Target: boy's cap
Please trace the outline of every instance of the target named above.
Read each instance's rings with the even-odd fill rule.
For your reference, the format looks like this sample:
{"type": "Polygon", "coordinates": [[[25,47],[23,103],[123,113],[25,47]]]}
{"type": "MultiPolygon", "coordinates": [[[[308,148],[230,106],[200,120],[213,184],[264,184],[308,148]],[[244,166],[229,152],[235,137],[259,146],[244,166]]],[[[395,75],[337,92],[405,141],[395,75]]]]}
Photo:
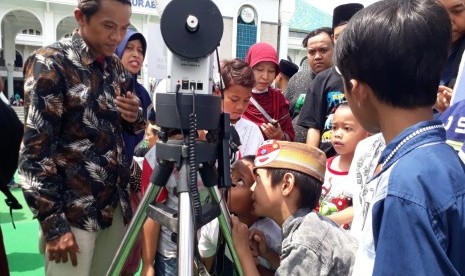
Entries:
{"type": "Polygon", "coordinates": [[[287,60],[281,59],[279,63],[279,66],[281,73],[285,75],[289,78],[291,78],[297,71],[298,73],[299,68],[297,65],[287,60]]]}
{"type": "Polygon", "coordinates": [[[264,61],[272,62],[275,64],[277,72],[276,73],[277,75],[280,71],[279,70],[279,65],[278,61],[277,52],[274,47],[270,44],[262,42],[254,44],[250,47],[247,53],[245,62],[248,63],[251,68],[252,68],[257,64],[260,62],[266,62],[264,61]]]}
{"type": "Polygon", "coordinates": [[[323,183],[326,167],[326,154],[317,148],[302,143],[273,140],[267,140],[258,149],[254,163],[255,169],[260,168],[273,168],[294,170],[308,175],[315,178],[323,183]]]}
{"type": "Polygon", "coordinates": [[[350,4],[346,4],[338,6],[334,9],[333,14],[333,22],[332,27],[333,29],[339,26],[348,22],[356,13],[364,8],[365,7],[361,4],[357,3],[348,3],[350,4]]]}

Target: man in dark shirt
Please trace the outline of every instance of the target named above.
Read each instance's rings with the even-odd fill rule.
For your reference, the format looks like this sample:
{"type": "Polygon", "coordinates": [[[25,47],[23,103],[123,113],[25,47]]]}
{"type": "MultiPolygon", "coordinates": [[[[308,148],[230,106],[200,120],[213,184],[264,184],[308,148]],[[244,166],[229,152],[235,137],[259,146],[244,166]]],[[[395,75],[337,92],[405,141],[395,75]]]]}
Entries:
{"type": "Polygon", "coordinates": [[[130,24],[131,4],[130,0],[81,0],[73,13],[79,26],[70,39],[65,39],[36,51],[29,57],[24,66],[25,92],[29,106],[20,160],[20,171],[24,179],[22,186],[26,200],[39,222],[42,248],[45,252],[46,275],[104,275],[124,233],[124,223],[128,223],[132,215],[128,195],[129,166],[125,163],[122,133],[123,129],[134,132],[143,131],[145,122],[139,107],[140,101],[130,90],[132,77],[113,53],[123,38],[130,24]]]}
{"type": "MultiPolygon", "coordinates": [[[[297,124],[308,129],[306,143],[311,146],[318,147],[324,151],[328,158],[336,154],[331,144],[332,115],[337,107],[341,102],[345,101],[344,96],[342,79],[333,66],[317,75],[314,80],[311,87],[307,92],[307,96],[301,111],[300,117],[297,124]]],[[[334,43],[347,24],[351,17],[357,12],[363,8],[363,5],[354,3],[337,6],[334,10],[333,17],[333,35],[334,43]]]]}
{"type": "Polygon", "coordinates": [[[299,117],[300,110],[305,100],[306,94],[310,87],[316,75],[321,72],[332,66],[332,58],[334,46],[332,38],[333,33],[331,28],[320,28],[312,31],[303,39],[302,44],[307,51],[307,60],[309,64],[309,70],[302,70],[298,72],[292,77],[290,79],[288,85],[284,91],[284,95],[289,102],[289,112],[290,112],[295,133],[294,141],[304,143],[306,142],[307,134],[307,128],[302,127],[297,124],[299,117]]]}

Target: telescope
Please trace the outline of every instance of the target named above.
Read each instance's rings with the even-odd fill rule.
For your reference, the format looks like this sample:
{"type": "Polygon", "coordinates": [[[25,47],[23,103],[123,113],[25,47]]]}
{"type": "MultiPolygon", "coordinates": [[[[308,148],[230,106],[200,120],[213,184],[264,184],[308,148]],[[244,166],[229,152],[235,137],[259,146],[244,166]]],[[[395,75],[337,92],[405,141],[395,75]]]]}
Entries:
{"type": "Polygon", "coordinates": [[[177,263],[178,275],[194,275],[195,236],[200,227],[218,217],[221,232],[228,246],[237,274],[242,275],[239,259],[233,247],[229,214],[224,198],[223,191],[231,186],[230,165],[230,138],[235,130],[231,127],[228,114],[221,113],[221,98],[213,95],[213,71],[214,53],[219,45],[223,32],[223,18],[217,6],[210,0],[173,0],[166,5],[162,14],[160,24],[163,39],[168,49],[167,60],[166,93],[158,93],[154,104],[156,108],[156,124],[161,128],[156,146],[156,164],[147,190],[127,229],[119,248],[106,275],[119,275],[145,221],[148,216],[177,234],[177,263]],[[159,192],[167,183],[175,167],[178,171],[181,180],[176,189],[179,204],[177,210],[173,210],[162,204],[156,204],[154,201],[159,192]],[[212,200],[211,204],[201,204],[197,187],[197,177],[198,173],[212,200]],[[169,134],[174,130],[179,130],[183,135],[183,140],[170,140],[169,134]],[[207,132],[206,140],[198,140],[198,130],[207,132]]]}

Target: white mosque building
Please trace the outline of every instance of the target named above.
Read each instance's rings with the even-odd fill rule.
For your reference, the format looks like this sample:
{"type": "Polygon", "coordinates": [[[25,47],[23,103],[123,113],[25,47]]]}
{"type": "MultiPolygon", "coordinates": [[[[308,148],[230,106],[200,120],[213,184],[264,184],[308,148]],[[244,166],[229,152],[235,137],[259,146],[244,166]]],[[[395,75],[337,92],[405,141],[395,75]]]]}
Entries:
{"type": "MultiPolygon", "coordinates": [[[[287,59],[295,63],[303,68],[307,66],[305,51],[302,47],[301,43],[307,32],[316,28],[331,25],[332,16],[312,6],[305,0],[213,0],[223,15],[224,30],[219,51],[221,60],[235,57],[244,58],[249,46],[257,42],[268,42],[275,46],[278,50],[280,58],[287,59]]],[[[0,74],[5,82],[5,94],[8,98],[17,93],[22,97],[23,89],[23,77],[22,68],[26,59],[34,50],[70,35],[77,26],[72,12],[79,0],[0,0],[0,74]]],[[[171,0],[131,0],[133,14],[131,18],[131,27],[143,34],[147,38],[148,48],[145,63],[140,76],[140,80],[148,89],[150,81],[163,78],[166,70],[166,50],[159,31],[159,23],[162,6],[171,0]]]]}

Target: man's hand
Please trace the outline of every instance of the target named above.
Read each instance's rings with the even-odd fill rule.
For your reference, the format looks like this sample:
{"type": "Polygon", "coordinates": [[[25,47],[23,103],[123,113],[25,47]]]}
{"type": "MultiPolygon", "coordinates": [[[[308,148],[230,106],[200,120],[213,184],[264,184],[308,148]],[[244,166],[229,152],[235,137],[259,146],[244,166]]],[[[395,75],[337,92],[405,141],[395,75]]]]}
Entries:
{"type": "Polygon", "coordinates": [[[68,262],[68,253],[71,260],[73,266],[77,266],[77,254],[79,251],[79,247],[76,242],[74,235],[70,232],[68,232],[63,235],[51,241],[46,241],[46,248],[45,248],[49,258],[49,261],[54,261],[57,263],[63,262],[64,263],[68,262]]]}
{"type": "Polygon", "coordinates": [[[117,96],[115,100],[115,103],[118,111],[123,119],[130,123],[134,122],[138,119],[139,115],[140,99],[139,101],[138,97],[131,92],[128,91],[125,97],[121,96],[117,96]]]}

